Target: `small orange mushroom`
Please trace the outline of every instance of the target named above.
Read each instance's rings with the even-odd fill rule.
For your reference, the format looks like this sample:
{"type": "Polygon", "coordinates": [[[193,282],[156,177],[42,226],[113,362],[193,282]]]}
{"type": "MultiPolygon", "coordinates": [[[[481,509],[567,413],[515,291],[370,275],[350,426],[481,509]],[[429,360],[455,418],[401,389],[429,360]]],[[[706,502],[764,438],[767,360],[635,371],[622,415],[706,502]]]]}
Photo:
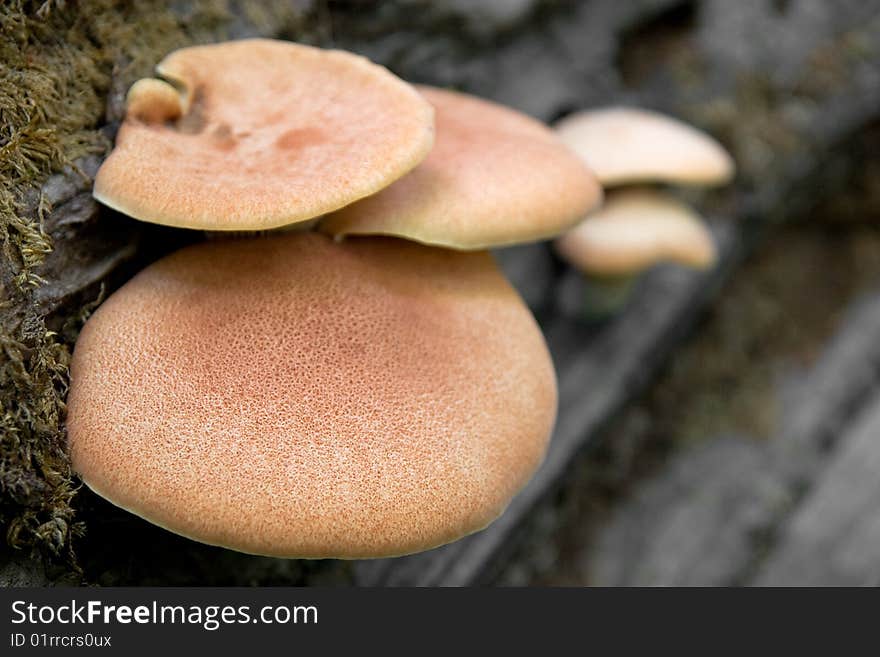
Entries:
{"type": "Polygon", "coordinates": [[[673,262],[696,269],[705,269],[715,265],[717,254],[711,233],[695,212],[666,192],[636,186],[648,183],[665,183],[698,186],[718,185],[730,180],[734,174],[734,162],[722,146],[708,135],[673,118],[643,109],[613,107],[574,113],[555,125],[557,135],[589,165],[603,186],[610,189],[603,205],[555,241],[556,250],[562,258],[585,275],[586,316],[591,319],[605,318],[621,308],[629,297],[635,277],[642,271],[659,262],[673,262]]]}
{"type": "Polygon", "coordinates": [[[582,157],[604,187],[647,182],[660,182],[685,185],[717,185],[729,182],[735,172],[733,160],[718,142],[708,135],[676,119],[644,109],[613,107],[575,113],[559,121],[555,127],[558,137],[582,157]]]}
{"type": "Polygon", "coordinates": [[[566,261],[583,272],[603,276],[630,276],[660,262],[673,262],[696,269],[710,268],[717,259],[716,248],[711,234],[702,219],[689,207],[669,194],[649,189],[622,189],[609,193],[604,204],[576,227],[555,241],[556,250],[566,261]]]}

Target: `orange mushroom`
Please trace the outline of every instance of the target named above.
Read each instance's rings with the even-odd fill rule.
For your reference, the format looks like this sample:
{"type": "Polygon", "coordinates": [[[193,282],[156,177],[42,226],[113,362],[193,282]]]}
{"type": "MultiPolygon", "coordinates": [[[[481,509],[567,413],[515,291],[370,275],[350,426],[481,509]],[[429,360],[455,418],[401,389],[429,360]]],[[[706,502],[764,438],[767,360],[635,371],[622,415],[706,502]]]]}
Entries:
{"type": "Polygon", "coordinates": [[[262,238],[208,242],[184,249],[146,268],[110,297],[86,323],[73,354],[67,424],[72,465],[89,487],[108,500],[154,523],[196,540],[250,553],[288,557],[382,557],[429,549],[480,529],[498,516],[542,460],[556,414],[556,386],[552,363],[536,321],[486,253],[459,253],[394,239],[364,238],[337,243],[318,233],[288,233],[262,238]]]}
{"type": "Polygon", "coordinates": [[[577,226],[555,241],[556,250],[565,260],[583,272],[600,276],[630,276],[660,262],[673,262],[696,269],[707,269],[715,263],[717,254],[712,235],[701,218],[689,207],[669,194],[649,189],[622,189],[609,193],[603,205],[577,226]]]}
{"type": "Polygon", "coordinates": [[[654,182],[702,186],[724,184],[732,178],[735,169],[733,161],[721,145],[708,135],[678,120],[652,111],[634,108],[614,107],[574,113],[555,124],[557,136],[582,157],[604,187],[609,187],[635,183],[654,182]]]}
{"type": "Polygon", "coordinates": [[[119,131],[115,148],[98,172],[93,195],[102,203],[141,220],[179,227],[218,231],[253,231],[270,229],[307,220],[339,208],[378,191],[411,170],[426,156],[433,143],[433,109],[413,88],[384,69],[355,54],[278,41],[255,39],[186,48],[171,53],[156,68],[164,80],[141,80],[130,89],[127,115],[119,131]]]}
{"type": "Polygon", "coordinates": [[[397,236],[427,244],[457,249],[482,249],[551,238],[577,223],[601,198],[601,189],[589,169],[544,124],[508,108],[465,94],[426,87],[418,88],[436,110],[436,144],[426,159],[408,175],[378,193],[335,212],[320,221],[318,229],[334,236],[375,234],[397,236]]]}

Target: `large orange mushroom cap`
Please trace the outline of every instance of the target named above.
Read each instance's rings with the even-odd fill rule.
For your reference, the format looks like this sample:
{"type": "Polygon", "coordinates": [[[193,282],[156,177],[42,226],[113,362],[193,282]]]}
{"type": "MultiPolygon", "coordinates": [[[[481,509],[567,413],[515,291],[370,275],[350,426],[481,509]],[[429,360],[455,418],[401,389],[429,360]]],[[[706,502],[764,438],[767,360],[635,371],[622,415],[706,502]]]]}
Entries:
{"type": "Polygon", "coordinates": [[[156,69],[165,80],[141,80],[130,89],[126,118],[119,130],[116,147],[97,174],[93,195],[101,202],[138,219],[167,225],[216,231],[269,229],[314,218],[378,191],[416,166],[427,154],[433,143],[433,109],[413,88],[384,69],[359,56],[280,41],[256,39],[185,48],[168,55],[156,69]]]}
{"type": "Polygon", "coordinates": [[[514,110],[465,94],[419,86],[420,91],[434,107],[436,120],[436,144],[424,162],[402,179],[378,193],[329,215],[320,222],[319,229],[333,235],[384,234],[455,249],[479,249],[547,239],[576,224],[601,198],[601,188],[583,162],[543,124],[514,110]]]}
{"type": "Polygon", "coordinates": [[[555,375],[542,335],[526,307],[486,253],[459,253],[392,239],[352,239],[339,244],[318,233],[282,234],[268,238],[209,242],[184,249],[148,267],[109,298],[88,321],[75,347],[68,410],[69,445],[73,465],[91,488],[114,503],[168,529],[200,541],[251,553],[289,557],[380,557],[425,550],[480,529],[494,519],[533,472],[543,456],[556,413],[555,375]]]}

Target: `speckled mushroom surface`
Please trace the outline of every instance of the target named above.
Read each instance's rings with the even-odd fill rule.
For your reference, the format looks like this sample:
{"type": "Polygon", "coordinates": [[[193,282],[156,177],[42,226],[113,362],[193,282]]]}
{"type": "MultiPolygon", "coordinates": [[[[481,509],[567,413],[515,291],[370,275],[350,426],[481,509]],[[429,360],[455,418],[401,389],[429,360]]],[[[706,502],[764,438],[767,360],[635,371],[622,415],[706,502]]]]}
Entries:
{"type": "Polygon", "coordinates": [[[663,191],[639,188],[627,188],[608,193],[604,205],[571,230],[553,243],[559,255],[573,266],[587,273],[612,276],[633,274],[660,262],[668,261],[698,269],[710,268],[717,260],[717,251],[711,233],[701,218],[687,205],[663,191]]]}
{"type": "Polygon", "coordinates": [[[383,68],[354,54],[265,39],[252,39],[185,48],[169,54],[156,69],[165,80],[138,81],[129,92],[127,114],[117,136],[116,146],[97,174],[93,195],[102,203],[141,220],[180,227],[209,230],[263,230],[308,220],[378,191],[416,166],[427,154],[433,143],[433,109],[412,87],[383,68]]]}
{"type": "Polygon", "coordinates": [[[542,459],[557,411],[555,374],[544,341],[532,316],[486,252],[460,253],[387,238],[355,238],[339,244],[315,232],[203,243],[178,252],[146,268],[104,302],[86,324],[74,350],[67,422],[72,463],[89,487],[117,505],[170,530],[200,541],[251,553],[289,557],[378,557],[410,553],[440,545],[482,528],[500,514],[542,459]]]}
{"type": "Polygon", "coordinates": [[[427,87],[417,87],[435,108],[436,132],[435,146],[423,163],[400,180],[376,194],[323,218],[318,229],[333,235],[376,234],[393,235],[425,243],[459,249],[479,249],[549,239],[575,224],[601,200],[601,189],[586,165],[543,124],[514,110],[469,95],[427,87]]]}
{"type": "Polygon", "coordinates": [[[579,154],[593,171],[602,185],[607,187],[633,183],[658,182],[698,186],[723,184],[733,177],[735,169],[733,160],[723,147],[709,135],[681,121],[649,110],[621,107],[612,107],[575,113],[557,122],[555,129],[559,138],[579,154]]]}

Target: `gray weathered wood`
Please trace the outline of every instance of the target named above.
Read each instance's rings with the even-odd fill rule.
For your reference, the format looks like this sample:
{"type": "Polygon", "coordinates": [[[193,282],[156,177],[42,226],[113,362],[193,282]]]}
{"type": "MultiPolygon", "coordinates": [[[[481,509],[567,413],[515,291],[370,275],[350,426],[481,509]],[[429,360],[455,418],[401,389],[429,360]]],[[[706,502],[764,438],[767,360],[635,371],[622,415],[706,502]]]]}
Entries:
{"type": "Polygon", "coordinates": [[[763,442],[738,436],[725,436],[699,443],[674,455],[658,474],[645,482],[616,510],[608,524],[598,529],[592,546],[579,565],[592,586],[707,586],[736,584],[736,577],[753,558],[763,532],[792,502],[792,492],[781,478],[763,442]]]}
{"type": "Polygon", "coordinates": [[[754,582],[759,585],[808,586],[835,585],[880,585],[880,394],[875,394],[871,402],[840,440],[841,444],[830,464],[823,471],[814,487],[785,526],[754,582]]]}
{"type": "Polygon", "coordinates": [[[583,569],[591,583],[603,585],[683,585],[876,583],[880,570],[880,549],[876,532],[880,522],[880,487],[877,475],[880,458],[880,295],[879,291],[855,302],[819,359],[790,393],[781,429],[772,441],[723,436],[676,452],[662,469],[639,485],[614,511],[609,521],[597,530],[593,549],[586,555],[583,569]]]}

